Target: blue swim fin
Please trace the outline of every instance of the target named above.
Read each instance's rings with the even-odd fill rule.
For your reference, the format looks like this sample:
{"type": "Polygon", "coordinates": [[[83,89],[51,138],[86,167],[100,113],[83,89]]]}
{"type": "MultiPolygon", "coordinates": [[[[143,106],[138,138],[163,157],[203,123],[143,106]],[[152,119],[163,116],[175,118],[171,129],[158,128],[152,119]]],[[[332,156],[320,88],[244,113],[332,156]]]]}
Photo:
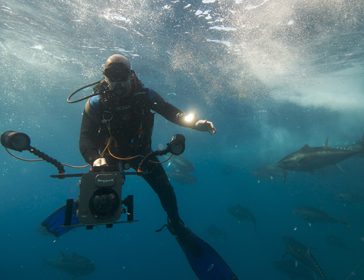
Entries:
{"type": "Polygon", "coordinates": [[[44,220],[41,224],[47,232],[57,237],[59,237],[74,228],[74,226],[79,224],[79,221],[77,216],[77,212],[78,206],[76,202],[72,208],[72,212],[70,220],[70,225],[65,227],[64,222],[65,224],[66,209],[67,209],[66,205],[60,208],[55,211],[44,220]]]}
{"type": "Polygon", "coordinates": [[[226,262],[224,260],[209,244],[200,238],[191,231],[187,230],[188,232],[180,236],[176,236],[177,240],[189,262],[192,268],[199,280],[238,280],[237,276],[233,272],[226,262]]]}

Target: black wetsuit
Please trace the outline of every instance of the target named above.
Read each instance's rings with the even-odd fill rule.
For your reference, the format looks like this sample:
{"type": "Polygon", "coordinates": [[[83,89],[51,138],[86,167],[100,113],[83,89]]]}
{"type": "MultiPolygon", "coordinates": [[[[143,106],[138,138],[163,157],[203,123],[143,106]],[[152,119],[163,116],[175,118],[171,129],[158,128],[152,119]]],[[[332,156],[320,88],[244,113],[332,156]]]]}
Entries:
{"type": "MultiPolygon", "coordinates": [[[[181,121],[182,111],[167,102],[158,94],[153,90],[140,86],[135,88],[129,98],[119,99],[108,90],[104,83],[101,83],[95,87],[95,91],[103,91],[103,95],[97,95],[89,99],[86,104],[83,116],[80,133],[80,150],[82,155],[87,162],[91,164],[98,158],[105,157],[109,165],[112,165],[120,162],[125,163],[112,157],[108,152],[102,154],[108,140],[111,136],[113,140],[109,146],[112,154],[123,158],[138,155],[145,155],[151,151],[151,141],[154,117],[154,112],[161,115],[173,123],[185,126],[181,121]]],[[[177,207],[176,196],[162,165],[154,162],[159,162],[156,157],[152,157],[150,161],[146,165],[146,169],[150,172],[142,176],[159,196],[163,208],[172,222],[176,222],[180,220],[177,207]]],[[[132,168],[136,169],[142,157],[127,161],[132,168]]]]}

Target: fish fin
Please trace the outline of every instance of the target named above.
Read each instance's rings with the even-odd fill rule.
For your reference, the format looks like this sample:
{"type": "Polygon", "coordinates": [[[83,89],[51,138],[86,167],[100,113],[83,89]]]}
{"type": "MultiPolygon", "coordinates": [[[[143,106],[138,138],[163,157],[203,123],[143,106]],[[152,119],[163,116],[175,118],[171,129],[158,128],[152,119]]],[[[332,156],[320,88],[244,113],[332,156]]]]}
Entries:
{"type": "Polygon", "coordinates": [[[306,151],[304,150],[309,150],[310,148],[311,147],[307,144],[306,144],[299,150],[306,151]]]}
{"type": "Polygon", "coordinates": [[[338,169],[339,170],[343,173],[345,174],[345,170],[338,164],[335,165],[338,169]]]}

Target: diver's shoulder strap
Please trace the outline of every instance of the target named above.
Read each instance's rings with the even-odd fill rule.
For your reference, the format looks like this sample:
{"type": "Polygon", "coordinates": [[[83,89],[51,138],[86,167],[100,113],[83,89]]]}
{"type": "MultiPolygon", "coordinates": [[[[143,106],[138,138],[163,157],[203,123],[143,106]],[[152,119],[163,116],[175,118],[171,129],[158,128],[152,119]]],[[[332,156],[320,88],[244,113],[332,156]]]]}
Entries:
{"type": "Polygon", "coordinates": [[[93,97],[88,99],[85,105],[84,112],[86,114],[92,119],[95,121],[100,121],[101,117],[100,99],[99,96],[95,96],[93,97]]]}

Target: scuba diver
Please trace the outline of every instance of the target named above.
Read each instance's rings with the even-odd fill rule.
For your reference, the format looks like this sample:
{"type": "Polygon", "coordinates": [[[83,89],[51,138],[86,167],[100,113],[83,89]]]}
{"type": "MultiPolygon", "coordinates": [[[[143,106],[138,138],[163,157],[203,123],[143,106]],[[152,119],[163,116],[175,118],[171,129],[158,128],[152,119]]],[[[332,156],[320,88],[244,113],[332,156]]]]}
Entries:
{"type": "MultiPolygon", "coordinates": [[[[168,120],[181,126],[215,134],[216,130],[212,122],[205,120],[195,120],[189,115],[167,102],[157,93],[151,89],[144,87],[131,67],[129,60],[121,54],[114,54],[107,59],[103,67],[104,78],[100,81],[91,85],[95,85],[93,94],[77,101],[87,99],[85,106],[80,130],[79,147],[83,157],[91,166],[90,173],[97,172],[121,171],[133,168],[141,175],[157,194],[167,215],[167,224],[157,231],[161,231],[165,226],[173,234],[184,253],[194,272],[200,280],[237,280],[237,277],[219,254],[207,243],[185,226],[178,212],[176,197],[172,186],[161,163],[151,150],[151,142],[154,119],[154,114],[158,113],[168,120]]],[[[71,217],[67,224],[72,226],[66,227],[65,217],[68,207],[62,207],[53,213],[43,221],[42,226],[50,233],[56,236],[60,236],[72,229],[73,225],[79,224],[76,207],[73,208],[71,217]]],[[[87,190],[92,186],[86,185],[87,190]]],[[[87,85],[76,92],[89,86],[87,85]]]]}
{"type": "MultiPolygon", "coordinates": [[[[121,54],[115,54],[106,59],[103,69],[104,79],[93,88],[99,94],[88,99],[83,114],[79,141],[80,151],[85,160],[95,169],[104,166],[127,169],[129,166],[136,170],[143,157],[151,152],[151,141],[154,118],[154,111],[168,120],[176,124],[202,131],[207,131],[214,135],[216,131],[212,122],[205,120],[200,120],[188,122],[185,119],[185,114],[179,109],[167,102],[157,93],[151,89],[145,88],[131,68],[129,60],[121,54]]],[[[158,195],[162,205],[168,216],[168,228],[174,235],[181,235],[184,231],[184,225],[179,215],[175,193],[164,170],[157,157],[152,157],[146,165],[147,173],[142,175],[143,177],[158,195]]]]}

